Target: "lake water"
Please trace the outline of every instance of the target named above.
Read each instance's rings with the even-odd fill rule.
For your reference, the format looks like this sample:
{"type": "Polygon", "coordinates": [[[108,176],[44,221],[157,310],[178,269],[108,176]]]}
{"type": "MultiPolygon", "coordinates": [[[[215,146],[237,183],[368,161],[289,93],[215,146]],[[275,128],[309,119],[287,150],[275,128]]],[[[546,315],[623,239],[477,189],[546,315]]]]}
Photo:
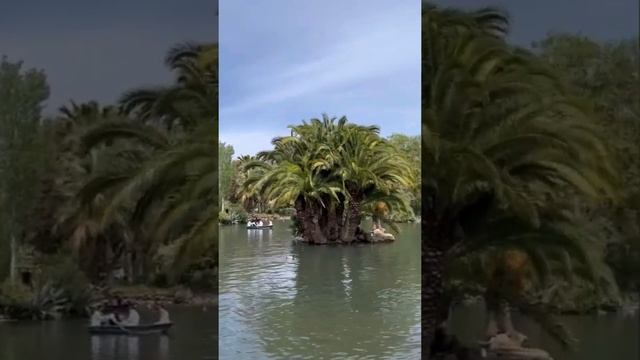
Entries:
{"type": "Polygon", "coordinates": [[[293,243],[288,221],[276,222],[272,231],[246,230],[243,225],[223,226],[220,231],[220,358],[224,360],[297,359],[420,359],[420,229],[418,224],[405,224],[400,226],[402,231],[394,243],[350,246],[312,246],[293,243]]]}
{"type": "MultiPolygon", "coordinates": [[[[169,307],[170,315],[174,325],[168,336],[156,335],[134,336],[92,336],[87,333],[88,320],[79,319],[42,322],[30,322],[0,323],[0,360],[180,360],[185,359],[194,360],[217,359],[217,348],[216,309],[212,308],[206,311],[199,307],[169,307]]],[[[156,321],[154,313],[141,310],[141,322],[156,321]]]]}
{"type": "MultiPolygon", "coordinates": [[[[536,324],[529,319],[514,313],[514,325],[516,329],[528,336],[531,346],[541,348],[547,351],[557,360],[635,360],[640,359],[639,352],[640,346],[639,323],[638,312],[633,316],[626,316],[614,313],[602,315],[563,316],[561,320],[579,341],[576,352],[569,352],[565,350],[536,324]]],[[[453,313],[451,325],[453,331],[462,341],[475,343],[485,331],[486,316],[481,306],[458,307],[453,313]]]]}

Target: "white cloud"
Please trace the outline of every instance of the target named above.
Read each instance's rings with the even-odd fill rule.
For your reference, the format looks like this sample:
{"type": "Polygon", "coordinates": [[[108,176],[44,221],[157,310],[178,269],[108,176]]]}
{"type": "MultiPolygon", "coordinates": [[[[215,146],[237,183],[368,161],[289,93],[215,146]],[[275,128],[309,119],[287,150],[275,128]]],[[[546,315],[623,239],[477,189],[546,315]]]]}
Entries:
{"type": "MultiPolygon", "coordinates": [[[[383,76],[389,76],[408,69],[415,69],[419,73],[420,55],[420,38],[419,27],[406,21],[410,16],[407,12],[416,12],[416,23],[419,24],[418,12],[411,8],[400,8],[394,15],[392,11],[383,15],[387,20],[381,20],[380,14],[354,22],[350,25],[351,33],[342,35],[338,43],[326,47],[321,58],[311,58],[301,64],[284,64],[279,68],[263,72],[261,77],[253,77],[249,79],[246,88],[258,88],[258,90],[244,95],[231,104],[223,104],[220,111],[222,121],[228,115],[246,112],[262,106],[278,104],[290,99],[350,84],[361,80],[383,76]],[[394,17],[400,21],[388,21],[394,17]]],[[[318,47],[322,48],[324,44],[306,46],[317,54],[318,47]]]]}

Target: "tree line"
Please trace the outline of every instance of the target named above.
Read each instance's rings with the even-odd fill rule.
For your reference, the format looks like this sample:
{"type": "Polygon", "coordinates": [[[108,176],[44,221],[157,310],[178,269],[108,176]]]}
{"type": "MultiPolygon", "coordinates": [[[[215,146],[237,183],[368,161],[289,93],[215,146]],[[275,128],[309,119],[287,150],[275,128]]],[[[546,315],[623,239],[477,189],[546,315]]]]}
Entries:
{"type": "MultiPolygon", "coordinates": [[[[0,280],[9,275],[10,243],[16,243],[21,247],[31,247],[40,257],[63,256],[70,258],[90,284],[114,284],[117,269],[121,269],[124,283],[149,283],[157,280],[163,284],[179,283],[195,270],[207,273],[201,284],[210,290],[217,289],[217,193],[218,187],[217,150],[217,45],[185,43],[171,48],[165,58],[166,65],[176,76],[171,85],[135,89],[125,92],[115,105],[102,105],[94,101],[83,103],[70,102],[51,117],[42,115],[43,105],[49,94],[44,71],[23,69],[22,64],[3,58],[0,70],[1,195],[0,280]]],[[[42,283],[51,282],[42,273],[42,283]]]]}

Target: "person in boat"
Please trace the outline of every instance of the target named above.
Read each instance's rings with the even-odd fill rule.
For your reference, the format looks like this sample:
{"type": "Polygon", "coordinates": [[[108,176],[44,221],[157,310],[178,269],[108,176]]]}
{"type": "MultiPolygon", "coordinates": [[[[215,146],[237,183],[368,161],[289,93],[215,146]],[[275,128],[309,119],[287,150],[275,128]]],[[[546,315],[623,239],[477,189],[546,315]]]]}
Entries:
{"type": "Polygon", "coordinates": [[[96,308],[93,312],[90,319],[90,325],[93,326],[102,326],[106,324],[108,320],[106,315],[103,313],[102,309],[96,308]]]}
{"type": "Polygon", "coordinates": [[[268,226],[273,226],[273,224],[271,220],[269,218],[267,225],[268,226]]]}
{"type": "Polygon", "coordinates": [[[381,227],[381,226],[376,223],[374,223],[372,233],[375,235],[381,235],[381,236],[385,234],[385,229],[381,227]]]}
{"type": "Polygon", "coordinates": [[[129,310],[127,318],[123,321],[123,325],[130,326],[135,326],[139,325],[140,321],[140,316],[138,312],[133,305],[129,309],[129,310]]]}
{"type": "Polygon", "coordinates": [[[120,321],[118,312],[119,308],[122,304],[122,300],[117,296],[109,300],[105,301],[102,307],[102,310],[100,311],[103,315],[101,323],[103,325],[118,325],[120,321]]]}
{"type": "Polygon", "coordinates": [[[159,314],[159,317],[155,324],[166,324],[171,323],[168,312],[160,303],[156,304],[156,308],[159,314]]]}
{"type": "Polygon", "coordinates": [[[262,227],[263,226],[263,222],[260,218],[260,221],[259,219],[256,225],[259,227],[262,227]]]}
{"type": "Polygon", "coordinates": [[[105,317],[106,323],[104,321],[103,324],[108,325],[115,326],[120,326],[121,322],[119,315],[117,312],[118,311],[115,311],[111,312],[105,317]]]}

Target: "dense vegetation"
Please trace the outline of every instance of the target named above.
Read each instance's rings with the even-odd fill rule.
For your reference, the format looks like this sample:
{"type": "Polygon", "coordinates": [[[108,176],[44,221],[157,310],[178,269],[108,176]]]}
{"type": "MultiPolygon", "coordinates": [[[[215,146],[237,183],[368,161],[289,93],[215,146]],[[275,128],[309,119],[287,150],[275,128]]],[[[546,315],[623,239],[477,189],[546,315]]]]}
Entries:
{"type": "Polygon", "coordinates": [[[378,128],[374,126],[362,126],[349,123],[345,117],[338,119],[325,116],[321,119],[316,119],[291,127],[291,135],[273,139],[274,150],[261,152],[255,156],[244,156],[232,162],[233,148],[224,144],[220,146],[221,199],[233,204],[240,204],[244,210],[273,211],[292,208],[295,212],[296,233],[310,243],[318,244],[354,242],[363,216],[370,216],[381,222],[391,223],[414,218],[414,211],[419,209],[419,188],[417,179],[419,175],[419,138],[396,134],[386,139],[380,137],[378,128]]]}
{"type": "Polygon", "coordinates": [[[514,332],[509,313],[513,307],[537,320],[560,341],[571,345],[569,334],[550,316],[556,311],[579,308],[585,310],[607,304],[614,307],[620,304],[618,289],[630,290],[637,286],[624,272],[637,273],[637,231],[627,226],[638,217],[636,197],[637,147],[637,49],[633,42],[601,45],[580,37],[555,34],[537,44],[535,53],[512,46],[505,41],[509,23],[504,14],[491,8],[470,12],[440,9],[425,3],[423,11],[423,59],[422,216],[423,238],[422,288],[423,354],[430,354],[436,328],[447,321],[452,303],[470,295],[482,296],[489,312],[496,318],[499,331],[514,332]]]}
{"type": "MultiPolygon", "coordinates": [[[[217,192],[218,188],[217,149],[217,45],[183,44],[170,49],[165,62],[176,75],[175,83],[165,87],[135,89],[124,94],[117,105],[103,106],[93,102],[63,106],[56,117],[44,118],[41,114],[42,103],[47,99],[48,90],[44,73],[35,70],[21,71],[20,64],[3,61],[0,71],[0,114],[3,138],[2,189],[3,212],[0,217],[3,225],[0,278],[7,276],[9,243],[12,239],[22,249],[31,247],[36,255],[36,271],[32,291],[32,299],[44,288],[51,289],[56,296],[74,302],[74,290],[50,276],[51,271],[44,271],[49,258],[58,257],[62,266],[75,269],[86,280],[76,286],[88,290],[89,284],[110,286],[115,284],[152,283],[159,285],[189,284],[197,288],[212,291],[217,288],[217,192]]],[[[18,282],[13,273],[4,291],[0,290],[0,304],[16,302],[7,300],[18,282]]]]}

